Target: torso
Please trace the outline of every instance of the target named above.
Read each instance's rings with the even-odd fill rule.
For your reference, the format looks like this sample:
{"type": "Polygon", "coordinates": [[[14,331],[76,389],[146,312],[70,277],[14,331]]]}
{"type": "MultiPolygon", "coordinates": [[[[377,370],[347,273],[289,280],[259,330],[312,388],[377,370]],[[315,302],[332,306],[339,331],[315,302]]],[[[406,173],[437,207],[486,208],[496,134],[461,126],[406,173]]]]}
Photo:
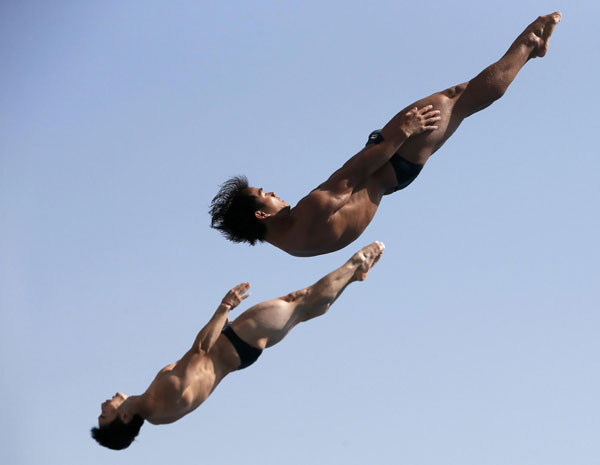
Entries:
{"type": "Polygon", "coordinates": [[[338,190],[334,192],[327,188],[326,182],[311,192],[292,209],[292,214],[294,218],[294,226],[290,231],[285,239],[283,246],[275,244],[292,255],[303,257],[313,256],[333,252],[343,248],[358,238],[363,232],[372,220],[383,196],[389,188],[391,179],[396,180],[392,169],[388,164],[381,169],[364,185],[352,190],[338,190]]]}
{"type": "Polygon", "coordinates": [[[221,335],[209,353],[201,351],[189,351],[177,362],[166,366],[159,372],[145,393],[149,397],[153,399],[152,413],[146,419],[153,424],[164,424],[173,422],[193,411],[205,401],[224,377],[236,368],[239,361],[230,343],[221,335]]]}

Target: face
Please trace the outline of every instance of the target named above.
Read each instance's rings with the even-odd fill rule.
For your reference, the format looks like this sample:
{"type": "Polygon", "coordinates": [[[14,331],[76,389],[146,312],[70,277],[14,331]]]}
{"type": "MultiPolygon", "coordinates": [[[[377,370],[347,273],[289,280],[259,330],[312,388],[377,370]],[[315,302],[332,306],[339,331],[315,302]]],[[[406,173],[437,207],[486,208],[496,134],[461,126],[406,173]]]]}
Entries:
{"type": "Polygon", "coordinates": [[[255,196],[259,202],[265,206],[259,210],[270,216],[274,215],[284,208],[289,207],[289,204],[288,204],[280,198],[276,196],[275,192],[266,192],[261,188],[249,187],[247,190],[250,194],[255,196]]]}
{"type": "Polygon", "coordinates": [[[122,393],[118,392],[111,398],[107,400],[101,404],[101,414],[98,418],[99,427],[105,426],[111,422],[117,417],[118,413],[118,408],[128,397],[122,393]]]}

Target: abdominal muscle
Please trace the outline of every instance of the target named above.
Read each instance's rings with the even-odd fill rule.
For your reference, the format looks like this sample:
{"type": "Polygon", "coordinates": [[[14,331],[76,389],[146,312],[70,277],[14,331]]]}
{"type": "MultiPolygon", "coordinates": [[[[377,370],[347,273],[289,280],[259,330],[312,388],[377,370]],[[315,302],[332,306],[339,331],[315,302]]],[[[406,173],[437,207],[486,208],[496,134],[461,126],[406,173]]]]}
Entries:
{"type": "Polygon", "coordinates": [[[352,192],[342,206],[338,210],[331,214],[322,208],[323,215],[313,212],[310,223],[299,235],[298,240],[291,242],[302,246],[292,249],[285,250],[294,256],[307,257],[329,253],[342,249],[357,239],[363,232],[375,215],[384,192],[384,188],[377,179],[373,178],[368,185],[352,192]]]}
{"type": "MultiPolygon", "coordinates": [[[[152,414],[146,419],[153,424],[165,424],[174,422],[199,407],[210,395],[225,375],[231,371],[215,360],[212,353],[209,355],[202,352],[186,353],[183,358],[176,363],[168,366],[161,370],[147,391],[155,400],[155,408],[152,414]]],[[[220,349],[223,344],[220,337],[214,347],[218,360],[220,349]]]]}
{"type": "Polygon", "coordinates": [[[344,247],[355,240],[361,235],[372,220],[376,213],[383,196],[394,192],[397,185],[397,180],[395,172],[389,161],[373,174],[363,187],[354,191],[346,204],[334,214],[333,220],[344,232],[340,239],[340,248],[344,247]]]}
{"type": "Polygon", "coordinates": [[[336,227],[343,231],[339,239],[340,248],[344,247],[354,241],[361,235],[372,220],[378,208],[382,196],[379,192],[373,193],[371,189],[365,187],[353,193],[347,203],[333,215],[332,220],[336,227]]]}

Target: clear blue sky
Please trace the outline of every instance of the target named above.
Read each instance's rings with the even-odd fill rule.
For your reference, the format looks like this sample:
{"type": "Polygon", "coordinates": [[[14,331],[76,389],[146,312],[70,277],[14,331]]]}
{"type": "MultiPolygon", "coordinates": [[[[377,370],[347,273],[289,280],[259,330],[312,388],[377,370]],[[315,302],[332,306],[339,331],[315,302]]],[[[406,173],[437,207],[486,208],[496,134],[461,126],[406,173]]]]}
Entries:
{"type": "Polygon", "coordinates": [[[0,9],[0,235],[1,463],[13,465],[126,463],[132,465],[163,463],[257,464],[571,465],[600,464],[600,337],[600,249],[598,117],[598,2],[496,1],[375,2],[212,2],[206,1],[2,2],[0,9]],[[307,259],[294,258],[268,245],[252,246],[230,244],[209,228],[208,205],[222,180],[244,172],[252,182],[294,203],[363,146],[366,136],[411,101],[468,79],[502,55],[515,36],[538,15],[560,9],[564,14],[546,58],[529,62],[502,100],[466,121],[409,188],[384,199],[378,215],[360,239],[338,253],[307,259]],[[253,294],[240,309],[308,285],[343,262],[358,248],[376,239],[388,245],[383,258],[364,283],[351,285],[327,315],[300,327],[248,369],[226,378],[203,407],[171,426],[144,426],[136,443],[121,453],[100,448],[88,437],[102,401],[117,391],[140,394],[162,366],[177,359],[189,346],[226,291],[239,282],[251,281],[253,294]]]}

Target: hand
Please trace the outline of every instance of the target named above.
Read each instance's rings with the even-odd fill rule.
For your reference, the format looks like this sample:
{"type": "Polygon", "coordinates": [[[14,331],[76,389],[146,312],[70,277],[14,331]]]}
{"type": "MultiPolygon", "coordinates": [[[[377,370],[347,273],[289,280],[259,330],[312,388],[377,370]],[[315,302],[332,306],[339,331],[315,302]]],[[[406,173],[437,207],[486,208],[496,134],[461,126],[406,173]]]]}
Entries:
{"type": "Polygon", "coordinates": [[[241,303],[241,301],[247,298],[251,294],[247,293],[251,285],[247,282],[239,284],[229,291],[222,300],[222,304],[230,307],[230,310],[234,308],[241,303]]]}
{"type": "Polygon", "coordinates": [[[434,124],[441,119],[440,112],[439,110],[433,110],[433,105],[428,105],[419,109],[416,107],[412,109],[403,116],[400,124],[402,130],[406,133],[408,137],[427,131],[438,129],[438,126],[434,124]]]}

